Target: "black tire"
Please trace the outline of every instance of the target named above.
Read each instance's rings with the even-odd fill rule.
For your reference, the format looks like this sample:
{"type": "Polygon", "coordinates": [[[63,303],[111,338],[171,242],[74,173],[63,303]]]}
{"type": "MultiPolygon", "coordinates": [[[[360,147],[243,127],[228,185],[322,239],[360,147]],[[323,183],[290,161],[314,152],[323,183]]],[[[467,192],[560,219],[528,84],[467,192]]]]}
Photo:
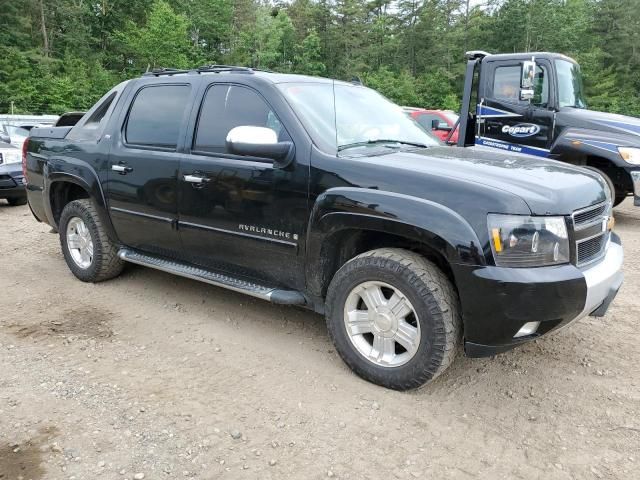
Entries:
{"type": "Polygon", "coordinates": [[[62,251],[68,267],[77,278],[85,282],[99,282],[113,278],[120,274],[124,266],[124,262],[118,257],[118,245],[108,236],[100,218],[91,200],[87,199],[73,200],[64,207],[59,224],[59,232],[62,251]],[[74,260],[68,247],[67,240],[67,227],[70,220],[75,217],[79,217],[84,222],[88,229],[93,243],[93,255],[91,263],[87,268],[81,268],[74,260]]]}
{"type": "Polygon", "coordinates": [[[330,284],[326,300],[326,314],[328,330],[336,349],[344,361],[356,374],[373,383],[396,390],[407,390],[419,387],[439,376],[451,364],[458,352],[461,342],[461,320],[457,295],[450,281],[438,267],[420,255],[410,251],[396,248],[383,248],[361,254],[349,261],[338,270],[330,284]],[[400,290],[413,305],[421,332],[419,345],[414,356],[406,364],[391,367],[377,365],[360,354],[350,339],[344,320],[344,307],[350,292],[361,283],[369,281],[383,282],[400,290]]]}
{"type": "Polygon", "coordinates": [[[609,187],[612,195],[613,207],[616,207],[626,199],[627,195],[624,191],[620,192],[615,186],[613,182],[609,176],[603,171],[595,167],[587,166],[583,167],[596,172],[601,175],[609,187]]]}
{"type": "Polygon", "coordinates": [[[9,205],[14,206],[19,206],[26,205],[27,203],[27,198],[25,197],[10,197],[12,198],[7,198],[9,205]]]}

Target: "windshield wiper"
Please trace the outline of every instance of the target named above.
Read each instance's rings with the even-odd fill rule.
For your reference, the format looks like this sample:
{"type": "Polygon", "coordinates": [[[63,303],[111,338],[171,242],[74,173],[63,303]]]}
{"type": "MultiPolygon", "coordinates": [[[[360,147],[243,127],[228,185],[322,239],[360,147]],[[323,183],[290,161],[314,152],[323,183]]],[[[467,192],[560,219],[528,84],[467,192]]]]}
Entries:
{"type": "Polygon", "coordinates": [[[429,146],[422,143],[399,140],[393,139],[373,139],[365,141],[352,143],[338,146],[338,151],[341,151],[350,148],[379,144],[387,144],[391,143],[407,145],[423,148],[427,148],[429,146]]]}

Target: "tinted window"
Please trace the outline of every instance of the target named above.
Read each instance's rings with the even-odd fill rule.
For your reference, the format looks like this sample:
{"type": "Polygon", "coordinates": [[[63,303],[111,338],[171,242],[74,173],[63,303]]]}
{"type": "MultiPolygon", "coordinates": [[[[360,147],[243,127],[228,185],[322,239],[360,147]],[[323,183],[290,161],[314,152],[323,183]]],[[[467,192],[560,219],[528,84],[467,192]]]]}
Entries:
{"type": "Polygon", "coordinates": [[[494,98],[512,102],[518,102],[519,100],[521,69],[520,65],[513,65],[515,66],[496,67],[493,88],[494,98]]]}
{"type": "Polygon", "coordinates": [[[179,132],[183,122],[184,113],[188,103],[190,87],[185,85],[163,85],[143,88],[137,95],[131,108],[127,122],[126,131],[126,141],[131,144],[169,148],[176,148],[179,132]]]}
{"type": "MultiPolygon", "coordinates": [[[[521,65],[496,67],[493,86],[493,94],[495,99],[515,103],[528,103],[520,100],[521,65]]],[[[546,68],[539,66],[536,67],[536,74],[534,80],[534,96],[532,103],[539,106],[547,106],[549,99],[549,82],[546,68]]]]}
{"type": "Polygon", "coordinates": [[[230,130],[238,126],[255,126],[271,128],[278,134],[279,141],[291,140],[275,114],[260,95],[248,88],[234,85],[213,85],[206,93],[201,109],[194,146],[194,150],[221,153],[226,153],[225,140],[230,130]]]}

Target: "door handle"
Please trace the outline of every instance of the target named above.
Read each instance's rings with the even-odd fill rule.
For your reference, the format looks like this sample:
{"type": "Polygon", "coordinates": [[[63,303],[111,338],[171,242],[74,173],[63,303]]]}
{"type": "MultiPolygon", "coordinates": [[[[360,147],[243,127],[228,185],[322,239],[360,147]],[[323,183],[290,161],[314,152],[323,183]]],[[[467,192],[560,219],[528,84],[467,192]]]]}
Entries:
{"type": "Polygon", "coordinates": [[[133,168],[131,167],[126,166],[122,165],[112,165],[111,169],[121,174],[121,175],[125,175],[133,171],[133,168]]]}
{"type": "Polygon", "coordinates": [[[192,175],[184,175],[183,178],[184,181],[195,184],[200,184],[200,185],[208,182],[209,180],[208,178],[200,177],[202,176],[192,175]]]}

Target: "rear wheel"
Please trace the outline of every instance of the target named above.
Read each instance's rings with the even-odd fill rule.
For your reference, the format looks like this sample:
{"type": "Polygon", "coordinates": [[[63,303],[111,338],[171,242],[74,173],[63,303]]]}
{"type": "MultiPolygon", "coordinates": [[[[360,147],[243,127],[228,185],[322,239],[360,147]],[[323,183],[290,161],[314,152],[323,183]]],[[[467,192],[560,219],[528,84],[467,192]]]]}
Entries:
{"type": "Polygon", "coordinates": [[[7,198],[9,205],[14,206],[19,206],[26,205],[27,203],[27,198],[25,197],[10,197],[12,198],[7,198]]]}
{"type": "Polygon", "coordinates": [[[340,268],[330,284],[326,302],[328,329],[338,352],[346,363],[361,377],[374,383],[397,390],[406,390],[418,387],[440,375],[452,362],[460,346],[461,326],[457,296],[449,280],[439,268],[418,254],[403,249],[378,249],[359,255],[340,268]]]}
{"type": "Polygon", "coordinates": [[[98,282],[112,278],[120,274],[125,263],[117,256],[118,246],[107,235],[100,218],[91,200],[87,199],[73,201],[66,205],[62,212],[59,224],[59,230],[61,245],[65,260],[70,269],[78,279],[87,282],[98,282]]]}

